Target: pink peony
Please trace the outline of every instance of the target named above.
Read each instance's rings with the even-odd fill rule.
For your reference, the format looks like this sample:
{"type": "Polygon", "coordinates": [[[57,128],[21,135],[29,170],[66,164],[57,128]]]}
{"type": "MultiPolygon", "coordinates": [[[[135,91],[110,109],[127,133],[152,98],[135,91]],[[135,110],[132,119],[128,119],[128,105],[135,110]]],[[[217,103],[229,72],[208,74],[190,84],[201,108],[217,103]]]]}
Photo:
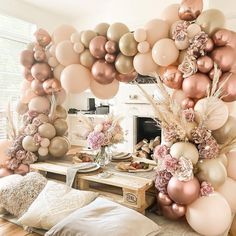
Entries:
{"type": "Polygon", "coordinates": [[[179,161],[175,158],[174,158],[169,154],[167,155],[166,155],[161,165],[161,169],[166,170],[169,172],[173,175],[178,168],[179,167],[178,162],[179,161]]]}
{"type": "Polygon", "coordinates": [[[201,184],[200,192],[201,196],[208,196],[215,191],[214,190],[214,189],[211,184],[205,181],[204,180],[201,184]]]}
{"type": "Polygon", "coordinates": [[[155,182],[155,186],[158,190],[158,191],[163,193],[167,193],[167,186],[172,176],[173,175],[166,170],[161,170],[163,171],[158,171],[157,174],[155,182]]]}
{"type": "Polygon", "coordinates": [[[102,132],[96,132],[94,131],[89,134],[87,139],[89,147],[92,149],[96,150],[100,148],[101,148],[101,147],[103,144],[105,136],[104,135],[102,132]]]}
{"type": "Polygon", "coordinates": [[[156,147],[154,151],[154,155],[155,159],[161,159],[165,158],[166,155],[169,154],[169,149],[170,151],[169,147],[168,147],[165,145],[160,145],[156,146],[156,147]]]}

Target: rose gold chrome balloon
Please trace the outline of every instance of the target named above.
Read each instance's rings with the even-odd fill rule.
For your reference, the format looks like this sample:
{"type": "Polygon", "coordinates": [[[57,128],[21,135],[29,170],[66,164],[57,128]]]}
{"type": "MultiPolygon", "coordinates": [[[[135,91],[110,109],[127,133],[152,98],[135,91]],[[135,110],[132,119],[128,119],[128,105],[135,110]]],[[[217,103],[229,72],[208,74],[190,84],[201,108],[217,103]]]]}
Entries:
{"type": "Polygon", "coordinates": [[[180,19],[184,20],[189,21],[195,20],[201,13],[203,8],[203,1],[201,0],[182,0],[181,5],[180,3],[179,14],[180,19]]]}
{"type": "Polygon", "coordinates": [[[46,63],[37,63],[33,65],[31,69],[32,76],[36,79],[42,82],[49,78],[52,72],[50,66],[46,63]]]}
{"type": "Polygon", "coordinates": [[[159,205],[166,206],[167,206],[171,205],[173,201],[170,199],[168,195],[161,192],[159,192],[157,196],[157,198],[159,205]]]}
{"type": "Polygon", "coordinates": [[[39,80],[34,79],[31,84],[31,88],[34,93],[39,96],[42,96],[46,94],[43,88],[43,86],[42,82],[38,81],[39,80]]]}
{"type": "Polygon", "coordinates": [[[38,50],[34,52],[34,57],[36,61],[41,62],[45,60],[46,59],[46,55],[44,51],[40,50],[38,50]]]}
{"type": "Polygon", "coordinates": [[[207,52],[211,52],[214,48],[214,44],[213,40],[209,38],[206,43],[205,46],[205,51],[207,52]]]}
{"type": "Polygon", "coordinates": [[[183,109],[193,108],[195,104],[193,100],[189,98],[186,98],[182,101],[181,106],[183,109]]]}
{"type": "Polygon", "coordinates": [[[176,204],[178,203],[173,203],[172,205],[172,209],[175,214],[180,217],[184,216],[186,212],[186,207],[182,205],[176,204]]]}
{"type": "MultiPolygon", "coordinates": [[[[215,72],[214,68],[209,72],[209,76],[211,80],[212,79],[213,80],[215,72]]],[[[222,75],[222,71],[220,69],[219,71],[219,77],[223,76],[222,75]]]]}
{"type": "Polygon", "coordinates": [[[107,52],[108,53],[112,54],[117,52],[118,50],[118,46],[116,42],[110,40],[106,42],[105,47],[105,48],[107,52]]]}
{"type": "Polygon", "coordinates": [[[102,36],[97,36],[91,40],[89,46],[90,53],[91,53],[95,58],[100,59],[104,58],[106,54],[105,45],[107,41],[106,37],[102,36]]]}
{"type": "Polygon", "coordinates": [[[209,57],[207,56],[203,56],[199,58],[198,57],[197,62],[198,70],[203,73],[207,73],[213,68],[213,64],[214,64],[212,59],[209,57]]]}
{"type": "Polygon", "coordinates": [[[59,92],[62,89],[61,84],[59,80],[55,78],[50,78],[52,79],[49,79],[43,82],[43,88],[46,94],[50,94],[59,92]]]}
{"type": "Polygon", "coordinates": [[[168,66],[164,72],[163,76],[163,83],[167,86],[174,89],[180,89],[182,87],[183,77],[181,72],[179,71],[177,66],[168,66]]]}
{"type": "Polygon", "coordinates": [[[117,74],[116,79],[121,82],[127,83],[132,81],[136,79],[138,75],[139,74],[135,71],[132,72],[127,74],[117,74]]]}
{"type": "Polygon", "coordinates": [[[108,52],[105,56],[105,58],[106,62],[110,63],[114,63],[116,58],[116,55],[114,54],[108,54],[108,52]]]}
{"type": "Polygon", "coordinates": [[[34,79],[31,73],[30,69],[29,69],[26,67],[24,67],[23,70],[23,74],[26,80],[31,81],[35,80],[34,79]]]}
{"type": "Polygon", "coordinates": [[[172,220],[176,220],[182,217],[178,217],[180,216],[178,215],[172,210],[172,206],[161,206],[161,210],[163,215],[167,218],[172,220]]]}
{"type": "Polygon", "coordinates": [[[48,45],[51,41],[51,38],[49,34],[46,30],[40,28],[40,29],[37,30],[34,34],[35,37],[37,42],[42,46],[44,47],[48,45]]]}

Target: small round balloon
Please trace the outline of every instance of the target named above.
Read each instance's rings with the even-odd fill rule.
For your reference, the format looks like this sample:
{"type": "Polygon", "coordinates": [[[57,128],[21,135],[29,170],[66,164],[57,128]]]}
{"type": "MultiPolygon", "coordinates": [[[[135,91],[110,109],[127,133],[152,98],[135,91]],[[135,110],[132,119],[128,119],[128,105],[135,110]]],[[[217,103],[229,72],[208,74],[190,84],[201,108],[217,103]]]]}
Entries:
{"type": "Polygon", "coordinates": [[[90,42],[89,47],[90,52],[95,58],[99,59],[104,58],[106,53],[105,46],[105,45],[107,41],[106,37],[102,36],[98,36],[94,37],[90,42]]]}
{"type": "Polygon", "coordinates": [[[135,56],[137,53],[137,43],[135,39],[134,38],[134,34],[132,33],[127,33],[125,34],[120,38],[119,43],[119,48],[122,53],[126,56],[135,56]]]}
{"type": "Polygon", "coordinates": [[[133,63],[133,57],[129,57],[124,55],[121,53],[117,56],[115,63],[115,67],[118,72],[122,74],[126,74],[130,73],[134,70],[133,63]]]}
{"type": "Polygon", "coordinates": [[[52,155],[54,157],[63,157],[68,151],[68,143],[66,139],[63,137],[58,136],[54,137],[51,141],[51,142],[49,146],[49,151],[50,155],[52,155]]]}

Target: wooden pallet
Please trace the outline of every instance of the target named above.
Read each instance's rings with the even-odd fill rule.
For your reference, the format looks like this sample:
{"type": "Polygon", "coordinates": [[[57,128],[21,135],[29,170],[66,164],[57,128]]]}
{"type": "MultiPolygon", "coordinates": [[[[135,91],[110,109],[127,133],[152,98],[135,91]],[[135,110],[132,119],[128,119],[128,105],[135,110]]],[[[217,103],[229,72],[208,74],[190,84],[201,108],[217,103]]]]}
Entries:
{"type": "MultiPolygon", "coordinates": [[[[145,209],[151,205],[155,201],[155,196],[147,193],[153,186],[153,181],[149,179],[141,177],[128,175],[124,173],[120,173],[114,172],[107,170],[112,175],[107,178],[102,178],[100,174],[102,170],[100,170],[84,174],[78,174],[75,183],[74,187],[83,190],[89,190],[97,192],[102,196],[116,202],[138,211],[138,212],[145,213],[145,209]]],[[[53,173],[58,180],[58,175],[60,176],[62,181],[65,180],[66,173],[68,168],[73,164],[64,162],[49,161],[47,162],[41,162],[35,163],[31,165],[31,171],[35,171],[39,172],[48,178],[53,173]],[[62,175],[64,178],[63,180],[62,175]]]]}

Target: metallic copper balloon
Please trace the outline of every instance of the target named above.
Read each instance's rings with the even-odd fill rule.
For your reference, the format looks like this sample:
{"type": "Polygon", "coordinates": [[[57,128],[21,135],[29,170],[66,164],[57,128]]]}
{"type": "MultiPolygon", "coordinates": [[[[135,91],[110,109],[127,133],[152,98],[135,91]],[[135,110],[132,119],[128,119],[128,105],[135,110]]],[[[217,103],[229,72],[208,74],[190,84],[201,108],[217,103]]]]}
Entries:
{"type": "Polygon", "coordinates": [[[33,66],[34,60],[34,56],[33,51],[29,50],[23,50],[20,55],[20,63],[27,68],[31,68],[32,64],[33,66]]]}
{"type": "Polygon", "coordinates": [[[90,41],[89,48],[90,51],[93,56],[98,59],[104,58],[106,54],[105,45],[107,41],[106,37],[102,36],[97,36],[95,37],[90,41]]]}
{"type": "Polygon", "coordinates": [[[34,52],[37,51],[43,51],[44,49],[42,46],[37,43],[35,43],[34,46],[33,50],[34,52]]]}
{"type": "Polygon", "coordinates": [[[172,177],[169,182],[167,187],[167,191],[171,199],[177,203],[182,205],[186,205],[190,204],[196,200],[199,197],[200,187],[199,181],[195,177],[191,180],[187,181],[181,181],[176,178],[177,177],[172,177]]]}
{"type": "Polygon", "coordinates": [[[180,19],[184,20],[189,21],[195,20],[201,13],[203,9],[203,1],[201,0],[182,0],[181,5],[180,3],[179,14],[180,19]]]}
{"type": "Polygon", "coordinates": [[[214,43],[218,46],[223,46],[228,45],[235,48],[236,46],[236,33],[232,31],[225,29],[221,29],[217,31],[213,36],[214,43]]]}
{"type": "Polygon", "coordinates": [[[55,78],[50,78],[43,82],[43,88],[46,94],[50,94],[59,92],[62,89],[61,84],[59,80],[55,78]]]}
{"type": "Polygon", "coordinates": [[[205,97],[207,94],[207,90],[211,83],[211,81],[208,77],[207,75],[201,73],[197,73],[193,75],[184,79],[182,86],[182,89],[187,97],[191,98],[195,98],[199,99],[205,97]]]}
{"type": "Polygon", "coordinates": [[[138,75],[139,74],[135,71],[132,72],[127,74],[117,74],[116,79],[121,82],[127,83],[132,81],[136,79],[138,75]]]}
{"type": "Polygon", "coordinates": [[[49,34],[46,30],[40,28],[40,29],[37,30],[34,34],[35,37],[37,42],[42,46],[44,47],[48,45],[51,41],[51,38],[49,34]]]}
{"type": "Polygon", "coordinates": [[[115,79],[116,73],[115,67],[111,64],[105,62],[105,60],[99,60],[93,64],[91,71],[94,78],[98,83],[103,84],[109,84],[115,79]]]}
{"type": "Polygon", "coordinates": [[[161,192],[159,192],[157,196],[157,198],[159,205],[163,206],[167,206],[171,205],[173,201],[170,199],[168,195],[161,192]]]}
{"type": "Polygon", "coordinates": [[[174,89],[180,89],[182,87],[183,77],[182,73],[179,71],[177,66],[168,66],[165,70],[163,76],[163,83],[167,86],[174,89]]]}
{"type": "Polygon", "coordinates": [[[205,45],[205,49],[203,49],[207,52],[211,52],[214,48],[214,44],[213,40],[209,38],[206,43],[205,45]]]}
{"type": "Polygon", "coordinates": [[[172,205],[172,209],[175,214],[180,217],[184,216],[186,212],[186,207],[185,206],[174,203],[172,205]]]}
{"type": "Polygon", "coordinates": [[[167,218],[173,220],[177,220],[182,217],[178,217],[180,216],[178,215],[172,210],[172,206],[161,206],[161,210],[163,215],[167,218]]]}
{"type": "Polygon", "coordinates": [[[46,59],[46,55],[44,51],[42,50],[38,50],[34,52],[34,57],[36,61],[41,62],[45,60],[46,59]]]}
{"type": "Polygon", "coordinates": [[[232,69],[236,68],[236,53],[234,49],[230,46],[226,46],[222,47],[219,47],[213,50],[213,51],[211,54],[211,56],[214,61],[220,68],[223,72],[226,72],[231,70],[232,69]]]}
{"type": "MultiPolygon", "coordinates": [[[[213,80],[215,72],[214,68],[209,72],[209,76],[211,80],[212,79],[213,80]]],[[[219,77],[223,76],[222,75],[222,71],[220,69],[219,71],[219,77]]]]}
{"type": "Polygon", "coordinates": [[[184,109],[186,109],[193,108],[195,104],[193,100],[189,98],[185,98],[181,103],[181,107],[184,109]]]}
{"type": "Polygon", "coordinates": [[[221,96],[222,96],[222,100],[226,102],[232,102],[236,100],[236,73],[232,73],[229,72],[225,73],[224,73],[220,79],[218,86],[219,87],[223,86],[221,96]]]}
{"type": "Polygon", "coordinates": [[[212,59],[209,57],[207,56],[203,56],[199,58],[198,57],[197,62],[198,70],[203,73],[207,73],[213,68],[213,64],[214,64],[212,59]]]}
{"type": "Polygon", "coordinates": [[[106,62],[111,63],[115,62],[116,56],[115,54],[111,54],[107,53],[105,56],[105,58],[106,62]]]}
{"type": "Polygon", "coordinates": [[[106,42],[105,47],[105,48],[107,52],[108,53],[112,54],[117,52],[118,50],[118,44],[115,42],[110,40],[106,42]]]}
{"type": "Polygon", "coordinates": [[[23,69],[23,74],[26,80],[30,81],[34,80],[34,79],[31,73],[30,69],[29,69],[25,67],[23,69]]]}
{"type": "Polygon", "coordinates": [[[31,88],[34,93],[39,96],[42,96],[46,94],[43,88],[43,86],[42,82],[41,82],[38,80],[34,79],[31,83],[31,88]]]}
{"type": "Polygon", "coordinates": [[[46,63],[37,63],[33,65],[31,69],[32,76],[36,79],[42,82],[49,78],[50,77],[52,72],[50,66],[46,63]]]}

